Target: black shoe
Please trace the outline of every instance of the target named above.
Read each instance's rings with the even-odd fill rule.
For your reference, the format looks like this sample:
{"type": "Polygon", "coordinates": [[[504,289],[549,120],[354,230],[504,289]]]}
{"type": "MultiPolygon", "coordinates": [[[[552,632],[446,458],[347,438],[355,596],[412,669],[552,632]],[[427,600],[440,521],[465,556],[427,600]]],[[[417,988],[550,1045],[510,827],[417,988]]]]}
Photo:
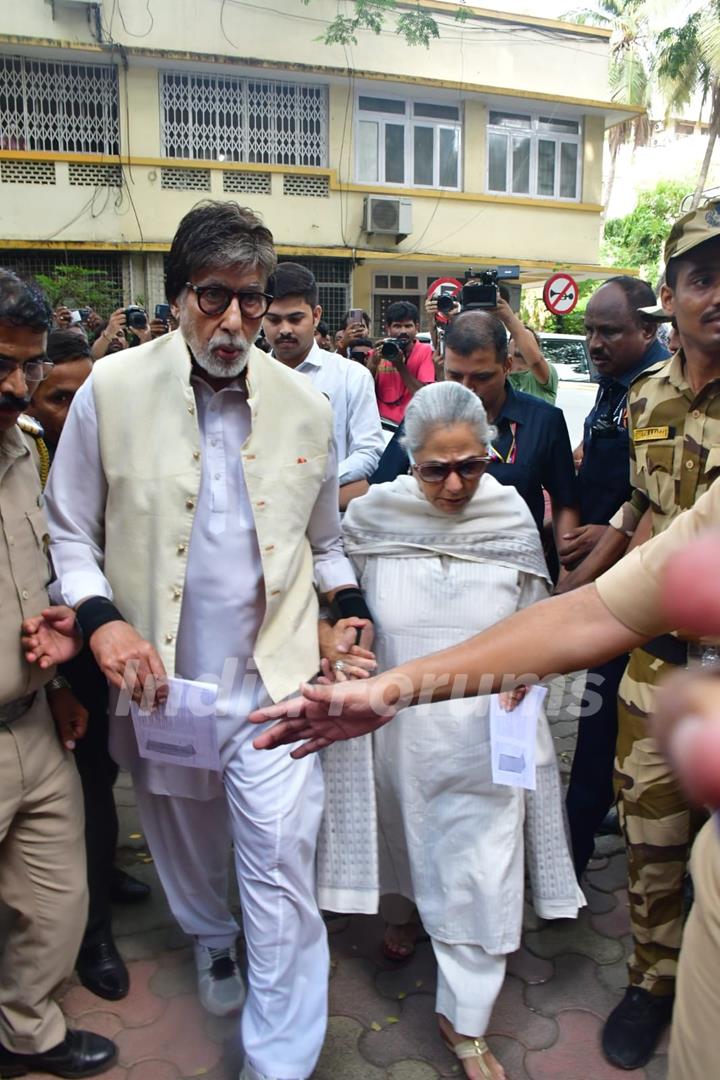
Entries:
{"type": "Polygon", "coordinates": [[[95,1076],[111,1068],[117,1060],[117,1047],[112,1041],[100,1035],[84,1030],[68,1031],[63,1042],[43,1053],[29,1054],[16,1053],[0,1046],[0,1078],[11,1078],[23,1076],[31,1072],[43,1072],[66,1078],[81,1078],[95,1076]]]}
{"type": "Polygon", "coordinates": [[[118,1000],[127,996],[129,989],[129,976],[127,968],[112,939],[94,945],[82,946],[76,964],[76,969],[81,983],[94,994],[108,1000],[118,1000]]]}
{"type": "Polygon", "coordinates": [[[113,867],[110,890],[111,902],[116,903],[137,903],[147,900],[151,894],[151,890],[149,886],[118,867],[113,867]]]}
{"type": "Polygon", "coordinates": [[[670,996],[657,997],[642,988],[630,986],[618,1006],[612,1011],[605,1024],[602,1035],[602,1049],[607,1060],[617,1067],[628,1070],[639,1069],[650,1060],[665,1029],[671,1020],[674,998],[670,996]]]}

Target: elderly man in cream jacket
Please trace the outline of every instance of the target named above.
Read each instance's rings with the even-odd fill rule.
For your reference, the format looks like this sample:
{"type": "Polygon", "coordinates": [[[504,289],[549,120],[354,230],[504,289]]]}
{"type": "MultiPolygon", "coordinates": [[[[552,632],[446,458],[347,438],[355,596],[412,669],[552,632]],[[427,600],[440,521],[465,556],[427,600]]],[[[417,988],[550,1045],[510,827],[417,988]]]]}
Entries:
{"type": "Polygon", "coordinates": [[[272,236],[252,212],[232,203],[206,202],[186,214],[174,238],[167,269],[167,293],[180,330],[139,348],[101,360],[75,399],[57,454],[47,494],[53,557],[64,601],[71,606],[101,668],[118,689],[126,671],[137,672],[133,690],[166,674],[220,684],[216,724],[221,772],[152,763],[140,756],[128,715],[112,718],[111,749],[118,762],[132,772],[144,832],[174,915],[184,930],[194,938],[201,1001],[210,1011],[223,1016],[239,1010],[245,996],[234,953],[238,927],[227,906],[227,856],[233,843],[250,972],[240,1031],[245,1051],[244,1080],[301,1080],[313,1073],[326,1028],[328,948],[314,893],[314,857],[323,801],[323,778],[318,761],[255,753],[247,716],[258,704],[286,697],[319,669],[317,589],[339,601],[341,613],[358,616],[366,612],[339,537],[337,473],[329,403],[310,383],[252,346],[269,303],[268,281],[276,263],[272,236]]]}

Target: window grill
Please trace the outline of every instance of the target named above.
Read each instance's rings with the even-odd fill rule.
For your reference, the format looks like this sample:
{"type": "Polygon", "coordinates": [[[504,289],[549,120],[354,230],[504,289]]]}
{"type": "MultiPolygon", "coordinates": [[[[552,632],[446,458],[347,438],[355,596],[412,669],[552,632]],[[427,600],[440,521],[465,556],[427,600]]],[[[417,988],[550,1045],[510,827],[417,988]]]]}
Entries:
{"type": "MultiPolygon", "coordinates": [[[[24,277],[34,278],[39,274],[54,276],[58,266],[75,266],[90,271],[102,272],[105,276],[103,280],[107,280],[115,288],[117,297],[117,307],[121,306],[123,299],[122,257],[120,253],[56,250],[0,249],[0,266],[14,271],[24,277]]],[[[111,312],[99,312],[104,316],[109,316],[111,312]]]]}
{"type": "Polygon", "coordinates": [[[223,170],[223,191],[227,193],[262,194],[271,195],[271,175],[268,173],[227,170],[223,170]]]}
{"type": "Polygon", "coordinates": [[[166,157],[319,167],[327,167],[328,97],[325,86],[240,78],[232,76],[195,72],[176,72],[162,72],[160,77],[162,153],[166,157]]]}
{"type": "Polygon", "coordinates": [[[51,162],[40,162],[21,160],[8,160],[0,161],[0,180],[4,183],[13,183],[51,185],[56,184],[56,177],[55,164],[51,162]]]}
{"type": "Polygon", "coordinates": [[[123,182],[122,171],[120,165],[102,165],[70,163],[68,174],[70,186],[97,186],[122,187],[123,182]]]}
{"type": "Polygon", "coordinates": [[[211,191],[210,169],[196,169],[164,167],[161,170],[161,189],[200,191],[211,191]]]}
{"type": "Polygon", "coordinates": [[[291,196],[321,197],[329,198],[329,180],[327,176],[319,176],[300,174],[286,174],[283,178],[283,194],[291,196]]]}
{"type": "Polygon", "coordinates": [[[340,327],[343,316],[350,306],[350,287],[352,267],[351,260],[330,258],[281,256],[279,262],[291,261],[302,265],[311,271],[317,280],[319,289],[319,301],[323,309],[323,318],[330,326],[333,331],[340,327]]]}
{"type": "Polygon", "coordinates": [[[119,154],[119,100],[117,70],[114,66],[40,60],[18,56],[0,56],[0,114],[2,121],[0,148],[42,151],[119,154]]]}

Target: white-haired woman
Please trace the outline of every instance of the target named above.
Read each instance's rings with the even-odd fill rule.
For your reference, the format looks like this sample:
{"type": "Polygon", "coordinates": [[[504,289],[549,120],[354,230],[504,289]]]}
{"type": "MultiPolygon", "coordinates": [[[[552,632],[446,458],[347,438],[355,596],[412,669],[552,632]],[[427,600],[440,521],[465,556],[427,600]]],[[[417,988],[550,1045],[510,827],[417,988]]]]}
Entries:
{"type": "MultiPolygon", "coordinates": [[[[574,916],[581,902],[565,840],[558,773],[546,718],[539,720],[537,790],[529,799],[520,789],[492,783],[487,697],[408,708],[373,736],[379,834],[380,886],[387,925],[385,952],[399,959],[411,953],[420,920],[431,939],[438,965],[436,1009],[442,1038],[462,1062],[468,1078],[502,1080],[506,1075],[482,1038],[505,976],[506,955],[520,946],[524,888],[524,821],[532,838],[528,854],[536,909],[545,917],[574,916]]],[[[513,487],[503,486],[485,472],[492,434],[481,401],[463,386],[449,382],[426,386],[415,395],[405,415],[405,440],[414,473],[375,487],[349,505],[343,528],[346,549],[358,569],[364,594],[374,615],[378,664],[382,670],[463,640],[548,594],[549,579],[536,527],[525,502],[513,487]]]]}

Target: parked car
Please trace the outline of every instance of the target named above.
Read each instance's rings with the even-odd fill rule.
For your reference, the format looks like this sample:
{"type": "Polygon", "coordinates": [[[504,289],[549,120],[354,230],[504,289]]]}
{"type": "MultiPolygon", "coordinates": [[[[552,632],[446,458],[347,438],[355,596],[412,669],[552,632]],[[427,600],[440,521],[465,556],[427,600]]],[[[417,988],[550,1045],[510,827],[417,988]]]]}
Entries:
{"type": "Polygon", "coordinates": [[[546,359],[554,364],[558,372],[558,376],[561,381],[586,382],[597,379],[597,373],[590,359],[587,342],[584,336],[578,335],[540,332],[539,336],[541,348],[546,359]]]}

